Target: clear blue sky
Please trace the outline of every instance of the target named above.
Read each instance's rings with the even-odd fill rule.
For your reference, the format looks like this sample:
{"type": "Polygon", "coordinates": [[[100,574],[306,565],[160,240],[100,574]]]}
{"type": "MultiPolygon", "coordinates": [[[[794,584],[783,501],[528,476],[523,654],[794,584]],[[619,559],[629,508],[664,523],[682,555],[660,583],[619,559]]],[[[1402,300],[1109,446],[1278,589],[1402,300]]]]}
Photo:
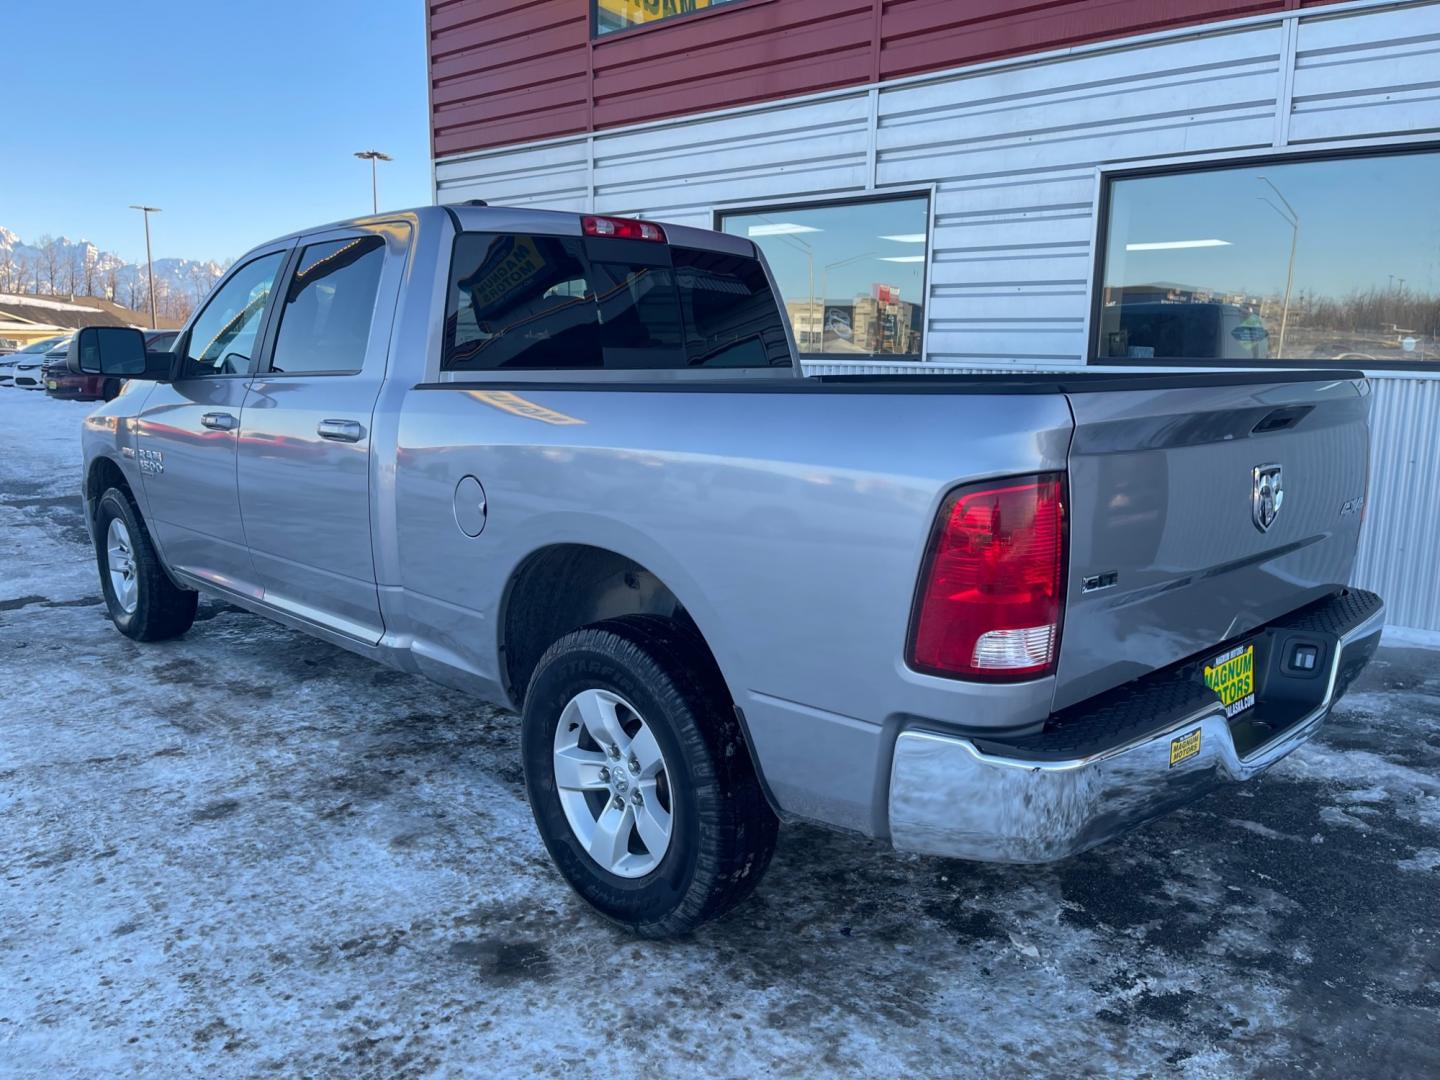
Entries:
{"type": "Polygon", "coordinates": [[[6,102],[0,140],[0,223],[32,242],[43,232],[87,240],[134,261],[145,258],[141,215],[126,206],[144,202],[164,209],[152,218],[155,257],[226,258],[286,231],[370,211],[370,166],[351,154],[373,146],[396,158],[380,165],[380,209],[431,202],[423,0],[137,0],[128,4],[109,0],[8,0],[3,17],[4,56],[0,63],[6,102]]]}

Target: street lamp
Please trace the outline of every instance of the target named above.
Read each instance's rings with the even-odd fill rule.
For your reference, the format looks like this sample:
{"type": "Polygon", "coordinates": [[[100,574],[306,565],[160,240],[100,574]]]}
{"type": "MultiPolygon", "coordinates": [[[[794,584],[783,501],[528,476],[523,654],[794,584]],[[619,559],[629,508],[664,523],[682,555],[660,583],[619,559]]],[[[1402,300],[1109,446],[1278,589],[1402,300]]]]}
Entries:
{"type": "Polygon", "coordinates": [[[1285,343],[1292,286],[1300,222],[1298,214],[1275,185],[1264,174],[1256,177],[1269,187],[1285,207],[1284,212],[1266,197],[1257,197],[1277,212],[1292,228],[1292,242],[1287,271],[1287,278],[1282,308],[1282,315],[1277,358],[1283,359],[1285,355],[1285,343]]]}
{"type": "Polygon", "coordinates": [[[161,209],[144,205],[131,204],[130,208],[140,210],[144,216],[147,259],[147,274],[149,301],[151,317],[150,327],[158,329],[158,322],[156,314],[156,302],[154,284],[150,234],[148,221],[150,212],[161,212],[161,209]]]}
{"type": "Polygon", "coordinates": [[[390,156],[377,150],[373,149],[354,153],[355,157],[365,160],[369,160],[372,168],[372,213],[378,213],[378,200],[376,170],[376,161],[393,161],[390,156]]]}
{"type": "Polygon", "coordinates": [[[821,299],[822,304],[828,299],[828,274],[830,270],[845,266],[872,257],[875,252],[866,252],[861,254],[826,264],[822,267],[821,288],[821,299]]]}

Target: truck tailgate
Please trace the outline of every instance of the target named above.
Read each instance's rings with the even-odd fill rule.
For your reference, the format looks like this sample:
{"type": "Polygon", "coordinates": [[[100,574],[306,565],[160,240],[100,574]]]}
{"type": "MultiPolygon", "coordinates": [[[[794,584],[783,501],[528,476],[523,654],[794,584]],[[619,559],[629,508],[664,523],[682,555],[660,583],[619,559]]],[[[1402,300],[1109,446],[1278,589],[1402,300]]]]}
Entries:
{"type": "Polygon", "coordinates": [[[1234,638],[1349,583],[1361,523],[1368,464],[1368,383],[1352,378],[1260,381],[1251,373],[1231,384],[1068,393],[1076,427],[1070,453],[1070,562],[1054,704],[1057,710],[1234,638]]]}

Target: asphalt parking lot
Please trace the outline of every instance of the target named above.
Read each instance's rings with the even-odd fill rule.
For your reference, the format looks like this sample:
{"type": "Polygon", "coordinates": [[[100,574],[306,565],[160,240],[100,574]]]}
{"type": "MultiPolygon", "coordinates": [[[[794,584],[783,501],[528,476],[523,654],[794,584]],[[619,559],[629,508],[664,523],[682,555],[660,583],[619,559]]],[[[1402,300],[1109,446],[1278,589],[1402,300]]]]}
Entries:
{"type": "Polygon", "coordinates": [[[524,803],[514,717],[208,601],[193,631],[177,642],[139,647],[106,621],[78,502],[79,423],[87,407],[0,388],[0,1015],[0,1075],[527,1075],[1046,1075],[1110,1071],[1161,1076],[1440,1075],[1440,652],[1387,646],[1318,739],[1258,781],[1223,793],[1102,849],[1054,866],[1010,869],[896,855],[861,839],[790,826],[759,895],[725,920],[679,943],[637,942],[591,917],[550,868],[524,803]]]}

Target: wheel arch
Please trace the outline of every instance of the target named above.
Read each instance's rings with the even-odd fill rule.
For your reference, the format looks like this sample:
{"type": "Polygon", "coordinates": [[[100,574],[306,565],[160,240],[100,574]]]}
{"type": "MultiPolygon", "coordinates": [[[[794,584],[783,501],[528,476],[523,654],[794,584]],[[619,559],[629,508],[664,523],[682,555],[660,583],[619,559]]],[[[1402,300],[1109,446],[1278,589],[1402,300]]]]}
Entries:
{"type": "Polygon", "coordinates": [[[703,628],[668,580],[634,557],[603,546],[576,542],[556,542],[537,548],[520,561],[509,576],[502,594],[497,623],[499,671],[505,690],[516,707],[522,707],[533,670],[547,648],[566,634],[597,622],[626,615],[654,614],[689,626],[717,673],[723,670],[703,628]]]}
{"type": "Polygon", "coordinates": [[[88,465],[85,478],[84,497],[87,522],[93,529],[95,509],[106,490],[113,487],[121,489],[128,495],[138,516],[144,521],[137,496],[124,471],[117,460],[107,455],[95,457],[88,465]]]}
{"type": "Polygon", "coordinates": [[[724,692],[737,720],[748,757],[766,801],[777,817],[786,818],[768,783],[746,716],[707,631],[713,629],[717,617],[705,608],[697,621],[695,612],[671,586],[669,575],[663,577],[635,558],[606,547],[578,542],[555,542],[532,551],[512,571],[502,594],[497,621],[499,678],[516,711],[523,710],[529,682],[546,649],[565,635],[592,624],[629,615],[655,615],[672,620],[689,631],[707,668],[707,682],[724,692]]]}

